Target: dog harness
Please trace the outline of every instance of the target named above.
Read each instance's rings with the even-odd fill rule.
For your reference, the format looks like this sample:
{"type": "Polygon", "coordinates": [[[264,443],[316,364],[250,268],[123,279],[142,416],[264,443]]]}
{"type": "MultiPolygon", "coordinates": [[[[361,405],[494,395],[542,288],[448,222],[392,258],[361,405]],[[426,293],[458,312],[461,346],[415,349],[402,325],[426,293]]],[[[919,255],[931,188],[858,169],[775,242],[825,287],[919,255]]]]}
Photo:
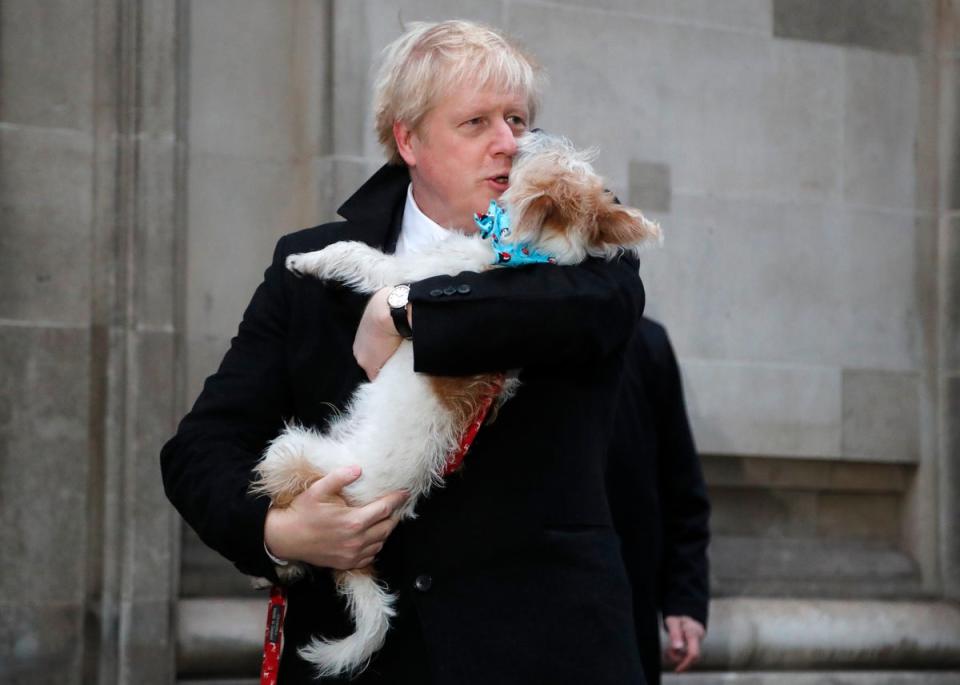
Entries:
{"type": "Polygon", "coordinates": [[[510,235],[510,220],[508,212],[499,205],[496,200],[491,200],[487,212],[483,214],[474,214],[474,220],[478,227],[482,238],[491,240],[491,246],[494,252],[493,265],[510,266],[520,266],[528,264],[545,263],[556,264],[555,258],[546,253],[531,247],[527,242],[503,242],[503,239],[510,235]]]}

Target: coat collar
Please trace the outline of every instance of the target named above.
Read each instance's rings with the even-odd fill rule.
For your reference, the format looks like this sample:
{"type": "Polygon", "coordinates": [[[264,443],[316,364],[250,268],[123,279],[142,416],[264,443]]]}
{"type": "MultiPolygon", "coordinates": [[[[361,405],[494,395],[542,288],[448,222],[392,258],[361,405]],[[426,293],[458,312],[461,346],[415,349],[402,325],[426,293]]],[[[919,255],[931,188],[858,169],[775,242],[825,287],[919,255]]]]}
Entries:
{"type": "Polygon", "coordinates": [[[400,231],[407,188],[411,180],[406,165],[385,164],[352,195],[338,210],[338,214],[351,223],[351,229],[356,238],[390,253],[394,251],[400,231]]]}

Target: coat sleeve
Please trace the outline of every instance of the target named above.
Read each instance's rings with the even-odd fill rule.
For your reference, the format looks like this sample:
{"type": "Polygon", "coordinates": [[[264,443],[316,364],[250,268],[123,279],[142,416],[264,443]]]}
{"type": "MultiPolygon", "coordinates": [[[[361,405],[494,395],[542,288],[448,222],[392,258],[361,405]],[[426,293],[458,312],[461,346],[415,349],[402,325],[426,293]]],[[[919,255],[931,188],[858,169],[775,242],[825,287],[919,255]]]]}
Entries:
{"type": "Polygon", "coordinates": [[[679,367],[665,329],[648,321],[643,321],[641,326],[650,351],[652,366],[644,376],[650,378],[658,441],[658,483],[662,516],[663,556],[661,570],[660,610],[663,616],[687,615],[707,626],[709,594],[709,568],[707,555],[710,507],[700,461],[697,454],[685,406],[679,367]]]}
{"type": "Polygon", "coordinates": [[[291,415],[291,394],[288,385],[284,352],[289,310],[284,291],[283,244],[282,239],[278,244],[271,264],[245,312],[237,333],[217,372],[208,378],[198,399],[161,452],[161,466],[164,486],[168,498],[205,543],[233,562],[239,570],[250,575],[273,577],[273,567],[263,550],[263,532],[268,499],[251,497],[248,491],[252,478],[252,470],[268,441],[277,435],[283,427],[283,418],[291,415]]]}
{"type": "Polygon", "coordinates": [[[630,256],[613,260],[591,259],[577,266],[534,265],[511,268],[499,268],[481,273],[465,272],[453,277],[438,276],[411,285],[410,301],[413,305],[415,371],[437,375],[461,375],[546,365],[575,363],[609,354],[628,340],[644,303],[644,295],[638,272],[638,263],[630,256]]]}

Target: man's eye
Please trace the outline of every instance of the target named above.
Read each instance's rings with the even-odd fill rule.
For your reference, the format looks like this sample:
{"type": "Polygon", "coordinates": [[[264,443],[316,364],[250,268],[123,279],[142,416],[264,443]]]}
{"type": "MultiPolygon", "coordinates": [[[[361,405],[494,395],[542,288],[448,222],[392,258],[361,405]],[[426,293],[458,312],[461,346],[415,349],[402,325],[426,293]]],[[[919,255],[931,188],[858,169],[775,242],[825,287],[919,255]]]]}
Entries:
{"type": "Polygon", "coordinates": [[[468,120],[464,122],[464,125],[473,126],[477,126],[483,123],[483,117],[476,117],[468,120]]]}
{"type": "Polygon", "coordinates": [[[509,125],[515,129],[523,131],[527,128],[527,124],[526,120],[522,117],[517,115],[510,115],[507,119],[509,125]]]}

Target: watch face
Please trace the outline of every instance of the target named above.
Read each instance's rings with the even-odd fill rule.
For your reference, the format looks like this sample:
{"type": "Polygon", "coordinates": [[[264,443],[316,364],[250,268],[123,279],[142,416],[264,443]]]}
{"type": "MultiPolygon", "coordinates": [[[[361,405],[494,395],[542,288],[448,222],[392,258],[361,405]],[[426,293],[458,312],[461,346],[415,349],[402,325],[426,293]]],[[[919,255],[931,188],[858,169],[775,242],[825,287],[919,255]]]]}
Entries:
{"type": "Polygon", "coordinates": [[[409,293],[409,286],[405,285],[398,285],[388,294],[387,301],[388,305],[392,308],[397,308],[404,307],[407,305],[409,293]]]}

